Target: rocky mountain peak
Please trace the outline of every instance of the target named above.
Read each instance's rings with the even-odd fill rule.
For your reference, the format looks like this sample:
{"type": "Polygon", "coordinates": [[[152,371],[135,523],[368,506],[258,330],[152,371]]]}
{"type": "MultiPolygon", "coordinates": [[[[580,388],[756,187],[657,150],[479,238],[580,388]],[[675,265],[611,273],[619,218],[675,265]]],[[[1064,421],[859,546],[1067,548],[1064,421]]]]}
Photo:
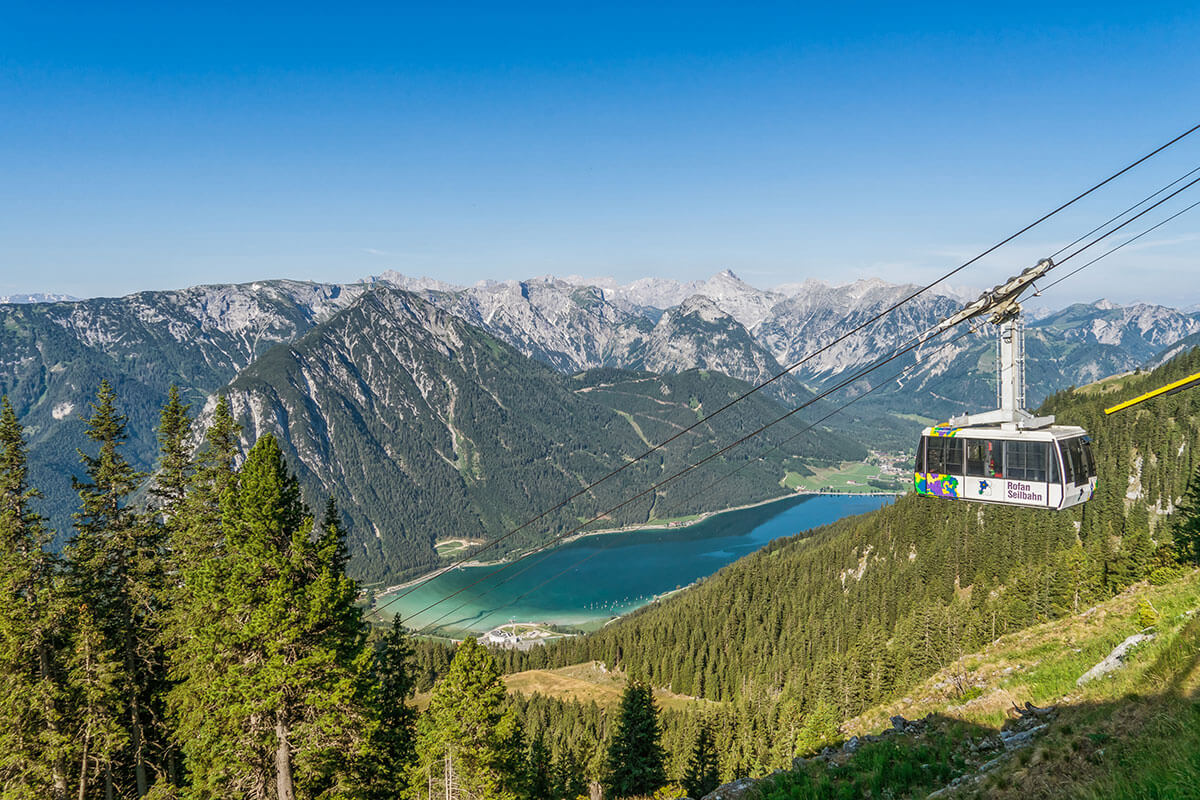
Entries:
{"type": "Polygon", "coordinates": [[[659,321],[658,326],[665,327],[677,323],[678,318],[695,315],[705,322],[721,322],[734,321],[732,315],[725,313],[714,299],[704,294],[695,294],[685,299],[676,307],[668,310],[659,321]]]}
{"type": "Polygon", "coordinates": [[[463,287],[434,278],[426,276],[415,277],[406,275],[394,270],[387,270],[379,275],[370,277],[364,281],[369,283],[380,282],[385,282],[405,290],[417,292],[431,291],[442,292],[453,292],[460,291],[463,287]]]}

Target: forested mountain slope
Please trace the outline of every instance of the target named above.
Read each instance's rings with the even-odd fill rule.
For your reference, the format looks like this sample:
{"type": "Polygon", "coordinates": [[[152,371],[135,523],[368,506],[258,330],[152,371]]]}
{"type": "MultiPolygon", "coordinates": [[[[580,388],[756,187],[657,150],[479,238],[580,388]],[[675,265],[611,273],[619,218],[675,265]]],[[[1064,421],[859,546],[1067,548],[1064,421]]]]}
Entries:
{"type": "Polygon", "coordinates": [[[201,286],[179,291],[142,292],[125,297],[28,304],[0,305],[0,394],[8,395],[29,436],[31,479],[45,494],[43,509],[62,534],[68,529],[76,498],[70,476],[80,473],[77,449],[85,445],[82,420],[102,378],[113,384],[129,417],[129,457],[138,468],[147,468],[157,455],[154,433],[163,399],[171,383],[178,385],[187,401],[202,402],[273,345],[294,339],[354,300],[367,288],[281,280],[237,285],[201,286]]]}
{"type": "MultiPolygon", "coordinates": [[[[439,537],[492,538],[545,510],[746,391],[747,385],[717,374],[695,371],[666,377],[610,371],[570,378],[526,357],[486,333],[402,290],[379,288],[297,341],[263,355],[233,382],[227,395],[250,441],[268,431],[278,434],[310,498],[335,497],[350,532],[355,573],[367,580],[389,580],[437,562],[433,544],[439,537]]],[[[539,543],[678,470],[785,411],[765,397],[755,395],[741,407],[700,428],[505,543],[505,549],[539,543]]],[[[670,511],[692,513],[783,494],[779,481],[795,459],[833,461],[865,457],[862,446],[823,430],[802,435],[768,459],[752,464],[722,490],[688,497],[700,477],[627,506],[605,524],[642,522],[670,511]]],[[[800,418],[773,428],[770,443],[781,443],[801,431],[800,418]]],[[[757,455],[758,449],[742,448],[713,466],[729,468],[757,455]]]]}
{"type": "Polygon", "coordinates": [[[527,654],[507,655],[511,669],[599,660],[675,692],[732,702],[725,745],[760,766],[772,763],[770,738],[764,740],[763,727],[787,728],[796,736],[826,709],[839,720],[905,689],[948,662],[1005,633],[1084,608],[1173,563],[1169,531],[1155,512],[1175,506],[1200,461],[1200,392],[1186,392],[1153,401],[1113,417],[1103,417],[1103,407],[1200,368],[1200,350],[1192,350],[1151,373],[1112,383],[1105,393],[1085,389],[1056,395],[1047,406],[1064,423],[1086,424],[1095,439],[1101,477],[1096,498],[1081,509],[1062,512],[1007,508],[908,496],[875,513],[841,521],[806,536],[777,541],[692,588],[592,634],[527,654]]]}

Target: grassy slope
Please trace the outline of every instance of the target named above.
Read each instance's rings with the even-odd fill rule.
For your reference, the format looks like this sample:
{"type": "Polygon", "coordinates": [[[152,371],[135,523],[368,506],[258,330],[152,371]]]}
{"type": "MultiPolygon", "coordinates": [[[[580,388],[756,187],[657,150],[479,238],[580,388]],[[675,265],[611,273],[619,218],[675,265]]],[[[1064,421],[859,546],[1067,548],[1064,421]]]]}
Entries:
{"type": "Polygon", "coordinates": [[[944,796],[1003,798],[1200,798],[1200,613],[1200,573],[1195,572],[1162,587],[1140,584],[1088,611],[1000,638],[980,652],[960,658],[897,701],[874,708],[842,725],[844,735],[866,735],[886,729],[893,714],[915,719],[931,715],[932,724],[919,736],[895,737],[865,746],[851,758],[836,757],[833,767],[811,762],[802,773],[787,773],[762,786],[764,798],[832,798],[877,787],[896,797],[922,797],[964,772],[969,777],[944,796]],[[980,767],[997,756],[997,752],[975,752],[970,746],[998,733],[1012,717],[1011,706],[1027,702],[1040,706],[1058,705],[1058,714],[1031,746],[1002,755],[995,767],[982,773],[980,767]],[[1121,671],[1078,688],[1076,679],[1139,628],[1136,609],[1144,598],[1160,613],[1155,639],[1136,648],[1121,671]]]}
{"type": "MultiPolygon", "coordinates": [[[[603,707],[615,707],[619,704],[627,679],[623,673],[605,670],[598,661],[555,669],[531,670],[504,676],[504,682],[510,693],[527,695],[540,694],[568,702],[575,701],[586,703],[594,702],[603,707]]],[[[655,689],[655,697],[660,708],[679,710],[695,709],[710,702],[660,689],[655,689]]]]}
{"type": "MultiPolygon", "coordinates": [[[[503,679],[509,694],[529,696],[538,694],[568,703],[577,702],[585,705],[593,703],[607,710],[618,708],[628,677],[620,671],[608,671],[598,662],[589,662],[560,668],[531,670],[505,675],[503,679]]],[[[716,704],[711,701],[674,693],[663,689],[655,689],[654,693],[658,708],[676,711],[696,711],[716,704]]],[[[427,709],[433,691],[416,693],[412,701],[418,710],[427,709]]]]}

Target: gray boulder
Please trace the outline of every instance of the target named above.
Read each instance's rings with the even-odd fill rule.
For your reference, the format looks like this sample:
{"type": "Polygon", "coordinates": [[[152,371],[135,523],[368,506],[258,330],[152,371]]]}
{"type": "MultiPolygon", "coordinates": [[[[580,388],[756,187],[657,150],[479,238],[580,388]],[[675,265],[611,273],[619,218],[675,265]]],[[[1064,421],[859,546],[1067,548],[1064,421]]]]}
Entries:
{"type": "Polygon", "coordinates": [[[1138,633],[1129,637],[1112,650],[1109,655],[1086,672],[1077,681],[1077,685],[1081,686],[1091,681],[1107,675],[1120,669],[1124,666],[1130,652],[1134,647],[1155,637],[1154,633],[1138,633]]]}
{"type": "Polygon", "coordinates": [[[729,783],[723,784],[706,796],[701,800],[739,800],[749,794],[753,789],[757,780],[750,778],[739,778],[729,783]]]}

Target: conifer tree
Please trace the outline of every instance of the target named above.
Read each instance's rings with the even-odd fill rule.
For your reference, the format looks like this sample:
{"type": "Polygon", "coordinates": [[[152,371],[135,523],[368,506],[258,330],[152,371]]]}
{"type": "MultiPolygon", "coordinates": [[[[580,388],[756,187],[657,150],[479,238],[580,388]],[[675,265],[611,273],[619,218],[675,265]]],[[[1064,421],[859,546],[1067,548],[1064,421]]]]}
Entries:
{"type": "Polygon", "coordinates": [[[252,447],[236,483],[224,492],[221,554],[189,564],[184,579],[184,604],[192,620],[190,636],[176,641],[171,654],[172,675],[178,683],[169,696],[181,747],[189,759],[193,796],[270,795],[280,800],[304,796],[342,797],[351,794],[352,765],[365,757],[374,722],[364,700],[371,659],[364,625],[354,604],[357,586],[340,571],[338,532],[313,536],[313,521],[301,502],[298,482],[288,471],[277,441],[268,433],[252,447]]]}
{"type": "Polygon", "coordinates": [[[567,743],[560,751],[553,763],[553,774],[554,778],[553,797],[557,800],[575,800],[582,796],[588,796],[588,788],[583,766],[574,747],[574,743],[567,743]]]}
{"type": "Polygon", "coordinates": [[[1122,543],[1121,553],[1124,570],[1125,583],[1130,584],[1146,577],[1150,571],[1155,547],[1147,530],[1143,529],[1138,529],[1127,535],[1122,543]]]}
{"type": "Polygon", "coordinates": [[[507,790],[521,800],[528,800],[530,791],[531,771],[527,756],[523,717],[510,706],[511,718],[501,728],[500,758],[498,762],[498,768],[501,774],[506,776],[504,782],[507,790]]]}
{"type": "MultiPolygon", "coordinates": [[[[197,621],[213,621],[226,610],[220,603],[220,592],[212,589],[227,577],[227,563],[221,557],[225,547],[222,529],[222,495],[231,504],[237,479],[235,465],[239,452],[238,427],[231,417],[224,396],[220,397],[200,450],[194,459],[190,457],[187,439],[191,429],[188,407],[179,402],[177,393],[172,392],[161,414],[159,436],[161,458],[158,479],[152,489],[162,502],[168,540],[169,581],[163,592],[167,599],[159,640],[167,654],[168,672],[176,683],[168,689],[164,714],[178,725],[180,709],[201,702],[200,682],[193,681],[186,686],[179,685],[193,669],[198,674],[207,668],[221,668],[230,653],[211,653],[206,661],[180,665],[171,663],[198,631],[197,621]]],[[[173,774],[182,771],[178,764],[178,731],[173,732],[169,765],[173,774]]],[[[183,782],[185,776],[172,774],[175,783],[183,782]]],[[[210,731],[221,729],[215,720],[210,731]]]]}
{"type": "Polygon", "coordinates": [[[804,725],[798,738],[797,748],[798,754],[805,754],[814,752],[835,741],[838,735],[838,727],[840,716],[835,706],[826,699],[821,699],[815,704],[806,717],[804,725]]]}
{"type": "Polygon", "coordinates": [[[1176,547],[1183,559],[1195,564],[1200,564],[1200,468],[1198,468],[1191,480],[1186,494],[1176,513],[1173,532],[1176,547]]]}
{"type": "Polygon", "coordinates": [[[331,497],[327,502],[321,526],[321,531],[318,546],[322,553],[322,557],[331,572],[340,574],[344,573],[349,561],[349,556],[345,541],[346,535],[335,500],[331,497]]]}
{"type": "Polygon", "coordinates": [[[6,395],[0,399],[0,783],[4,797],[45,797],[57,800],[66,797],[69,736],[65,689],[65,666],[63,662],[65,605],[61,596],[57,561],[48,550],[49,535],[40,517],[29,506],[39,493],[28,486],[24,432],[6,395]]]}
{"type": "Polygon", "coordinates": [[[719,784],[719,764],[710,729],[707,724],[701,724],[681,782],[682,786],[690,798],[697,800],[712,792],[719,784]]]}
{"type": "Polygon", "coordinates": [[[473,638],[467,638],[458,648],[446,676],[435,685],[429,708],[419,720],[416,749],[417,757],[410,772],[406,796],[415,799],[433,796],[486,797],[495,800],[516,800],[518,777],[506,770],[520,754],[509,751],[517,721],[515,712],[505,704],[505,689],[495,662],[490,653],[473,638]]]}
{"type": "Polygon", "coordinates": [[[527,757],[528,771],[526,793],[530,800],[554,800],[554,775],[551,755],[545,743],[543,735],[540,733],[532,739],[527,757]]]}
{"type": "Polygon", "coordinates": [[[190,482],[193,465],[189,440],[192,424],[189,414],[190,406],[181,402],[177,386],[171,385],[168,395],[168,401],[161,411],[158,432],[160,455],[158,468],[151,491],[161,504],[168,524],[181,511],[190,482]]]}
{"type": "Polygon", "coordinates": [[[361,780],[369,800],[392,800],[402,790],[415,757],[415,732],[416,708],[408,704],[416,686],[412,644],[399,616],[395,616],[391,627],[375,646],[373,670],[374,695],[373,703],[378,715],[377,726],[374,731],[361,780]]]}
{"type": "MultiPolygon", "coordinates": [[[[189,545],[191,537],[198,534],[195,515],[189,513],[189,491],[193,486],[195,463],[192,457],[190,405],[182,403],[177,386],[171,385],[167,402],[161,411],[158,431],[159,461],[149,491],[157,500],[158,518],[147,520],[147,524],[161,524],[165,529],[167,572],[175,580],[167,579],[163,591],[164,608],[159,626],[159,647],[167,648],[174,634],[172,627],[177,617],[173,607],[181,589],[178,580],[188,560],[199,556],[189,545]]],[[[178,753],[168,739],[164,758],[167,782],[178,785],[182,778],[178,753]]],[[[155,712],[160,718],[165,716],[164,700],[166,691],[164,662],[164,683],[155,696],[155,712]]],[[[187,636],[185,624],[181,635],[187,636]]]]}
{"type": "Polygon", "coordinates": [[[236,486],[237,476],[237,462],[241,454],[240,445],[241,428],[232,416],[227,397],[220,395],[215,406],[210,424],[206,431],[204,444],[198,454],[196,466],[191,482],[189,524],[208,530],[211,535],[220,519],[222,498],[236,486]]]}
{"type": "Polygon", "coordinates": [[[227,399],[223,395],[218,398],[211,422],[205,433],[204,442],[194,461],[188,457],[186,437],[191,428],[186,406],[177,403],[177,399],[170,399],[163,411],[159,434],[161,459],[159,495],[163,499],[168,520],[169,554],[175,582],[169,589],[172,599],[163,640],[168,647],[189,635],[190,612],[185,609],[175,610],[183,598],[177,597],[182,577],[189,569],[200,568],[220,553],[223,546],[222,519],[222,500],[237,487],[236,463],[240,453],[240,428],[230,415],[227,399]],[[184,483],[183,491],[178,490],[181,479],[184,483]]]}
{"type": "Polygon", "coordinates": [[[163,687],[163,665],[157,632],[163,583],[163,531],[138,515],[128,502],[144,476],[131,466],[120,451],[126,439],[126,418],[117,411],[115,391],[103,380],[86,422],[86,434],[99,448],[95,456],[79,451],[88,480],[74,480],[81,504],[75,516],[75,532],[68,553],[71,584],[80,602],[87,605],[103,637],[103,648],[114,652],[121,667],[117,683],[124,705],[121,717],[128,736],[127,759],[137,797],[145,796],[162,765],[154,759],[164,739],[155,722],[153,707],[163,687]]]}
{"type": "Polygon", "coordinates": [[[606,769],[606,796],[617,798],[652,794],[666,783],[664,760],[657,709],[651,688],[641,681],[630,681],[623,692],[617,728],[607,750],[606,769]]]}
{"type": "Polygon", "coordinates": [[[103,786],[103,796],[110,799],[115,793],[114,761],[128,740],[128,733],[123,722],[123,672],[117,655],[106,646],[105,637],[91,609],[85,604],[80,604],[72,626],[74,635],[68,667],[68,681],[71,693],[71,706],[75,719],[75,748],[73,753],[75,796],[82,798],[98,796],[92,788],[103,786]]]}

